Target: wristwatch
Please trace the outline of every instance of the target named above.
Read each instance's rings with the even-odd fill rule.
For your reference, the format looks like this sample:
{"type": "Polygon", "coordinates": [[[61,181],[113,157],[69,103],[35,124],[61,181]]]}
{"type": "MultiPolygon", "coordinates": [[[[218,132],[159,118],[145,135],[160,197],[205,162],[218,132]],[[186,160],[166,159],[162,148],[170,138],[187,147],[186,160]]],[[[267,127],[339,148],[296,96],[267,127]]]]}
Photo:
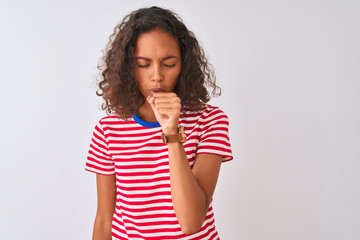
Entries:
{"type": "Polygon", "coordinates": [[[182,143],[186,142],[186,140],[184,132],[184,127],[180,125],[178,129],[178,133],[173,135],[165,136],[164,132],[163,134],[162,132],[161,136],[163,143],[167,144],[168,143],[180,142],[182,143]]]}

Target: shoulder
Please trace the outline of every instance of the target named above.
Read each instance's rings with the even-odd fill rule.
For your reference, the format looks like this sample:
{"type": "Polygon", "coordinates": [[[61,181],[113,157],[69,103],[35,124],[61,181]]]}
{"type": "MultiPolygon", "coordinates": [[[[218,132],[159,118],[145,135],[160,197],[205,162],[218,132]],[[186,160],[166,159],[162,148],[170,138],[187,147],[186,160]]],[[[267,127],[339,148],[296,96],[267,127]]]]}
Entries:
{"type": "Polygon", "coordinates": [[[190,109],[185,106],[183,107],[185,119],[191,119],[194,121],[199,121],[201,125],[202,124],[212,124],[212,123],[220,121],[226,124],[228,124],[228,118],[224,111],[222,110],[217,106],[212,105],[208,104],[204,104],[204,106],[201,110],[195,111],[190,110],[190,109]]]}
{"type": "Polygon", "coordinates": [[[127,120],[122,119],[120,118],[115,114],[108,114],[110,115],[101,116],[96,122],[96,127],[103,131],[104,133],[111,129],[122,126],[124,127],[129,124],[130,121],[127,121],[132,119],[131,117],[127,120]]]}
{"type": "Polygon", "coordinates": [[[102,116],[98,121],[99,124],[104,125],[114,122],[114,120],[121,120],[119,119],[114,115],[112,114],[110,115],[102,116]]]}
{"type": "Polygon", "coordinates": [[[206,105],[205,110],[203,114],[204,117],[208,118],[217,117],[219,116],[227,118],[227,116],[224,112],[223,110],[222,110],[218,107],[213,105],[207,104],[206,105]]]}
{"type": "Polygon", "coordinates": [[[217,106],[212,105],[208,104],[204,104],[204,106],[201,110],[195,111],[192,110],[186,106],[183,108],[185,115],[197,115],[201,117],[199,118],[206,119],[210,117],[210,118],[214,116],[218,116],[220,115],[226,118],[227,118],[227,116],[224,112],[223,110],[222,110],[217,106]]]}

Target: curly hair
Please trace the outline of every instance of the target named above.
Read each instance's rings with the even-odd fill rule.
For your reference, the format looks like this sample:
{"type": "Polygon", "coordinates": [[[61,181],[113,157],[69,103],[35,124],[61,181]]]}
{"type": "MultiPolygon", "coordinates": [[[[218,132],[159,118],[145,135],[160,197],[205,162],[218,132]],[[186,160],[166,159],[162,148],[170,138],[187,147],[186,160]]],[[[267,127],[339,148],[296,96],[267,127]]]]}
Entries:
{"type": "Polygon", "coordinates": [[[144,104],[145,100],[139,89],[133,73],[134,55],[134,50],[137,38],[142,34],[149,32],[155,29],[161,29],[169,33],[177,39],[181,53],[182,63],[182,68],[174,90],[177,95],[186,105],[186,107],[192,110],[199,110],[203,108],[204,104],[210,100],[210,95],[207,89],[212,89],[211,96],[220,96],[221,90],[216,84],[216,78],[212,66],[208,61],[194,34],[186,28],[180,17],[172,11],[154,6],[149,8],[142,8],[132,12],[123,18],[121,23],[116,26],[110,37],[100,62],[97,67],[101,72],[101,80],[98,84],[100,90],[95,91],[98,96],[102,96],[105,101],[101,107],[108,114],[114,112],[119,118],[126,119],[138,112],[139,108],[144,104]]]}

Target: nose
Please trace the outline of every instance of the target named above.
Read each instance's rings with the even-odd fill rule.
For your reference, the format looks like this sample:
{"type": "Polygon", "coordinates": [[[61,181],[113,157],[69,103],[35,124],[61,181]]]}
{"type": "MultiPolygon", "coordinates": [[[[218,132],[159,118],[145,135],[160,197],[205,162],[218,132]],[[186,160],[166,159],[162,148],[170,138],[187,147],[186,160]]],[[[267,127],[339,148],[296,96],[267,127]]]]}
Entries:
{"type": "Polygon", "coordinates": [[[163,76],[160,64],[154,64],[153,66],[152,81],[161,82],[163,80],[163,76]]]}

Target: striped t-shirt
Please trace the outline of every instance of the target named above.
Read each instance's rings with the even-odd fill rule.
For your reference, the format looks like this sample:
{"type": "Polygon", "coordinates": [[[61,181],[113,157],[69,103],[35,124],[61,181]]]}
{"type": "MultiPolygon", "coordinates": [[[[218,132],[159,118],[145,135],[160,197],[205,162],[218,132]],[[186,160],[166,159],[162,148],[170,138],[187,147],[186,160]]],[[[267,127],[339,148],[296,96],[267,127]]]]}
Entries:
{"type": "MultiPolygon", "coordinates": [[[[218,233],[216,229],[212,203],[210,205],[204,223],[198,232],[186,235],[182,232],[174,211],[171,197],[169,163],[167,144],[162,143],[161,134],[162,130],[158,122],[154,123],[145,122],[135,115],[125,121],[112,114],[104,117],[96,124],[87,157],[85,169],[91,172],[107,175],[116,174],[116,195],[117,201],[112,223],[112,239],[144,239],[148,240],[189,239],[219,239],[218,233]]],[[[218,107],[207,105],[203,110],[195,112],[184,107],[178,124],[184,126],[186,141],[183,145],[191,168],[194,164],[196,155],[200,153],[209,153],[223,156],[222,162],[233,160],[228,133],[228,118],[218,107]]]]}

